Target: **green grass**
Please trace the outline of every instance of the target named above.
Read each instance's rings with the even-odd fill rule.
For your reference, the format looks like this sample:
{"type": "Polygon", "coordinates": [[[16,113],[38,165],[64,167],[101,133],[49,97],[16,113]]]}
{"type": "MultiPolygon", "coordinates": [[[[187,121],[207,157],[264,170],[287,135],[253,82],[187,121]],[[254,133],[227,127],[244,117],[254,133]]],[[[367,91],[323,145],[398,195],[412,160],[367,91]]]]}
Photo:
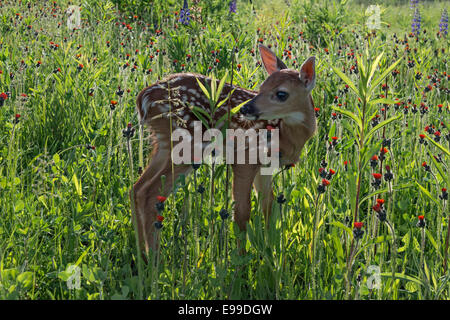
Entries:
{"type": "MultiPolygon", "coordinates": [[[[442,8],[448,8],[449,1],[429,1],[420,4],[423,34],[409,37],[412,12],[407,2],[382,5],[382,29],[368,36],[363,15],[367,5],[389,1],[360,2],[298,1],[271,1],[238,1],[237,14],[228,14],[228,1],[200,0],[203,15],[186,27],[176,21],[183,1],[156,1],[138,8],[120,5],[121,15],[112,2],[82,2],[83,29],[71,33],[66,26],[65,1],[51,8],[51,2],[3,3],[0,8],[0,93],[9,93],[0,110],[0,299],[419,299],[450,299],[449,271],[444,268],[449,222],[448,203],[439,197],[449,185],[448,56],[449,38],[437,36],[442,8]],[[195,174],[177,182],[176,192],[166,201],[160,253],[140,270],[128,193],[150,153],[149,132],[145,130],[141,138],[135,107],[136,95],[147,85],[173,72],[188,71],[223,77],[228,71],[228,80],[243,87],[257,90],[267,74],[258,64],[257,39],[273,48],[290,68],[297,68],[311,54],[317,57],[317,84],[312,94],[318,111],[318,132],[304,147],[298,164],[277,174],[274,180],[275,197],[282,193],[287,200],[283,205],[275,203],[269,230],[265,231],[263,217],[256,194],[252,194],[252,210],[246,243],[247,254],[241,256],[236,246],[237,228],[231,218],[223,220],[218,215],[232,192],[226,189],[226,166],[214,167],[214,192],[210,192],[212,169],[204,163],[195,174]],[[372,99],[387,97],[358,114],[358,94],[344,87],[350,80],[357,89],[370,87],[363,76],[382,51],[385,55],[374,65],[375,79],[398,59],[397,76],[389,72],[384,80],[373,87],[372,99]],[[335,172],[324,194],[317,192],[322,179],[319,173],[323,159],[335,172]],[[126,140],[121,133],[130,121],[137,131],[131,141],[133,170],[131,174],[126,140]],[[362,131],[367,138],[377,113],[381,121],[397,116],[358,146],[362,131]],[[373,208],[377,198],[383,198],[389,224],[379,221],[373,208]],[[370,157],[380,154],[383,138],[392,140],[384,160],[370,167],[370,157]],[[377,190],[372,173],[386,173],[385,165],[389,165],[395,178],[389,183],[383,178],[377,190]],[[367,288],[377,267],[381,274],[379,289],[367,288]],[[364,222],[362,239],[356,240],[352,231],[354,222],[364,222]],[[440,141],[423,129],[431,124],[440,132],[440,141]],[[79,272],[80,288],[70,288],[71,279],[79,272]],[[418,216],[425,215],[426,228],[417,228],[418,216]],[[358,128],[349,111],[365,125],[358,128]],[[435,80],[437,84],[428,93],[423,90],[435,80]],[[339,138],[336,146],[329,147],[334,136],[339,138]],[[346,83],[335,70],[344,71],[346,83]],[[422,143],[419,134],[425,134],[427,144],[422,143]],[[421,102],[429,109],[421,114],[421,102]],[[290,49],[291,58],[282,54],[290,49]],[[350,73],[352,65],[359,74],[350,73]],[[52,50],[50,41],[59,46],[52,50]],[[197,192],[200,185],[207,191],[197,192]],[[426,172],[423,162],[431,167],[426,172]],[[111,109],[112,100],[118,103],[111,109]]],[[[225,210],[232,212],[231,200],[225,210]]]]}

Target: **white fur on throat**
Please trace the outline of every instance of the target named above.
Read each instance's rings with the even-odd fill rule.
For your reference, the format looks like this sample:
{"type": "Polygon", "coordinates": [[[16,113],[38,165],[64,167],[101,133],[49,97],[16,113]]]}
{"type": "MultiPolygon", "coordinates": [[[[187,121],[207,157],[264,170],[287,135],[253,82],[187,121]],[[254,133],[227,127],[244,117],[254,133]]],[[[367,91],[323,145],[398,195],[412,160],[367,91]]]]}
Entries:
{"type": "Polygon", "coordinates": [[[305,116],[303,112],[294,112],[289,114],[282,120],[288,125],[297,125],[303,123],[305,119],[305,116]]]}

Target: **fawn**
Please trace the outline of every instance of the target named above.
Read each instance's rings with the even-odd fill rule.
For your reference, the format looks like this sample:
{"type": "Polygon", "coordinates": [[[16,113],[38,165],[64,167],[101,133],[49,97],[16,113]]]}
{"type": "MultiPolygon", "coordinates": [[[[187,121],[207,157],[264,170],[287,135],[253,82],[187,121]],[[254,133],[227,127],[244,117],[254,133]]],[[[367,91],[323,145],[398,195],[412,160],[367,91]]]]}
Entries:
{"type": "MultiPolygon", "coordinates": [[[[210,103],[198,84],[197,79],[204,83],[211,83],[211,79],[201,75],[188,73],[172,74],[163,81],[159,81],[141,91],[137,98],[137,109],[141,122],[150,127],[153,143],[153,148],[150,163],[132,189],[136,214],[139,243],[145,251],[158,249],[155,224],[157,217],[156,207],[159,195],[166,196],[171,193],[172,183],[181,175],[186,175],[194,168],[189,164],[173,165],[171,155],[171,129],[181,126],[193,131],[193,121],[199,121],[187,104],[210,110],[210,103]],[[161,179],[162,174],[166,178],[163,186],[161,179]]],[[[301,67],[300,71],[291,70],[267,47],[260,45],[259,49],[263,64],[269,76],[261,85],[259,93],[225,84],[223,88],[221,98],[225,97],[232,92],[228,102],[234,107],[248,101],[231,118],[230,127],[246,129],[252,128],[256,130],[268,127],[279,129],[279,163],[283,166],[297,162],[304,144],[316,132],[316,120],[311,92],[315,85],[315,57],[308,58],[301,67]]],[[[242,231],[246,231],[246,224],[250,218],[251,204],[250,200],[252,185],[258,191],[267,225],[272,207],[273,196],[272,185],[272,176],[259,174],[260,164],[246,164],[232,164],[233,180],[232,192],[235,203],[234,212],[234,220],[242,231]]],[[[218,119],[227,113],[227,107],[224,103],[213,116],[218,119]]]]}

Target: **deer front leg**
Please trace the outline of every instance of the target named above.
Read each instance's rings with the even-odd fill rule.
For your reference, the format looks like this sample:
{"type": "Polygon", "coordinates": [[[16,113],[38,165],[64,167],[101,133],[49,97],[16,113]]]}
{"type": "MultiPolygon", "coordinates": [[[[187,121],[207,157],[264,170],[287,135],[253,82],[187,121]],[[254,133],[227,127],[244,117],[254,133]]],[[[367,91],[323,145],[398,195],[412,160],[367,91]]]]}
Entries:
{"type": "Polygon", "coordinates": [[[247,222],[249,221],[251,208],[251,204],[250,200],[252,185],[256,174],[259,167],[258,165],[251,165],[244,164],[240,165],[232,165],[233,173],[233,198],[235,202],[234,213],[234,219],[241,231],[245,231],[247,222]]]}
{"type": "Polygon", "coordinates": [[[261,202],[262,208],[264,215],[266,226],[267,229],[269,225],[270,216],[272,211],[272,203],[274,198],[272,186],[272,175],[262,175],[258,171],[254,180],[254,186],[258,193],[258,198],[261,202]]]}

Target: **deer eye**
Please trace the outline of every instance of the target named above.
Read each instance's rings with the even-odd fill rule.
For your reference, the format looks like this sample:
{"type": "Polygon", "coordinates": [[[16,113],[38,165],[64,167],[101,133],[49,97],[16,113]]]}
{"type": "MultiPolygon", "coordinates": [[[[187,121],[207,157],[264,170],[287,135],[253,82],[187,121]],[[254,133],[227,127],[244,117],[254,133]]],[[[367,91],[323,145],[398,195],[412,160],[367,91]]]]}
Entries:
{"type": "Polygon", "coordinates": [[[283,102],[287,100],[289,96],[290,95],[286,92],[282,91],[278,91],[276,94],[276,95],[278,99],[279,100],[283,102]]]}

